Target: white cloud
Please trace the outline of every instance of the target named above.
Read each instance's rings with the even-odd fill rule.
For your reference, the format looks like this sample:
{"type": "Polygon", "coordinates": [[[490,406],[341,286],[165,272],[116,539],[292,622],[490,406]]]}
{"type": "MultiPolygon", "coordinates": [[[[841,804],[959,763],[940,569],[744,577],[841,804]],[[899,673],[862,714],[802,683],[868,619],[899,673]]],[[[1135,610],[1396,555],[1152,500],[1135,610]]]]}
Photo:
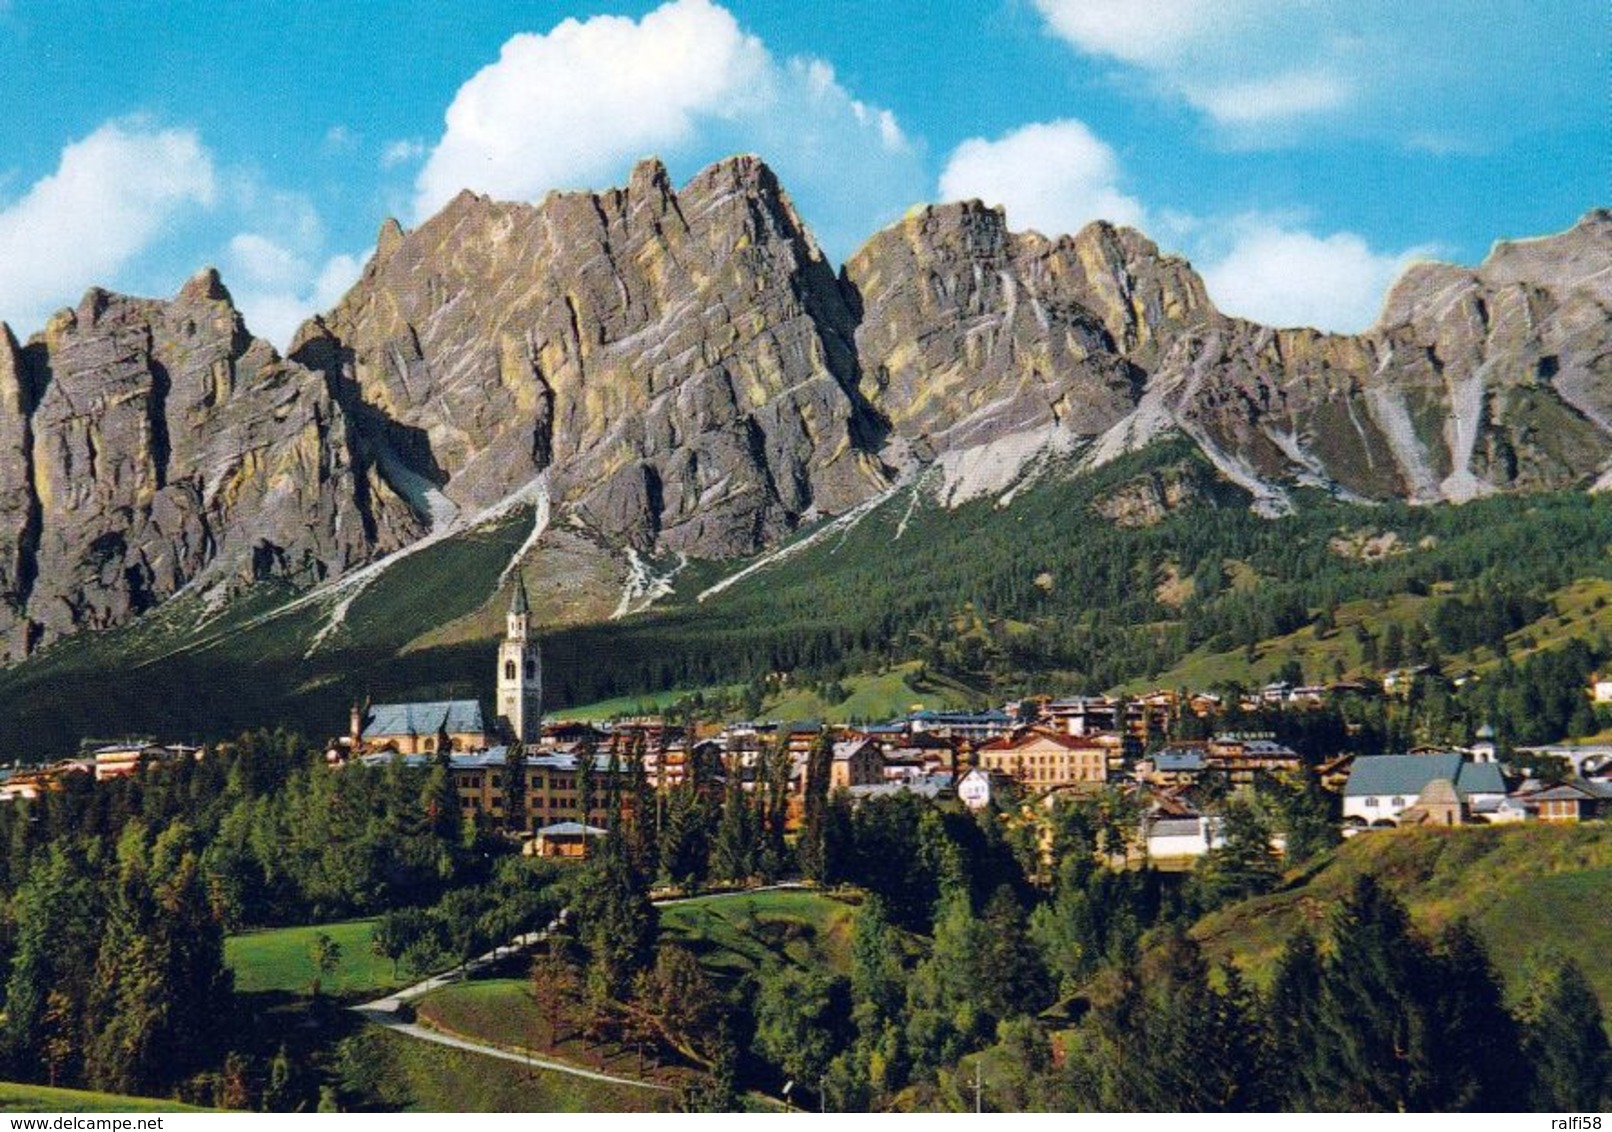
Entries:
{"type": "Polygon", "coordinates": [[[1395,253],[1375,250],[1359,235],[1343,231],[1322,237],[1282,222],[1247,216],[1230,224],[1230,246],[1202,270],[1212,300],[1223,312],[1278,326],[1308,326],[1339,333],[1357,333],[1374,324],[1390,285],[1410,263],[1429,257],[1436,250],[1426,245],[1395,253]]]}
{"type": "Polygon", "coordinates": [[[51,309],[75,300],[90,281],[108,279],[158,239],[174,221],[190,208],[211,206],[215,197],[215,176],[211,156],[192,130],[156,129],[138,119],[107,122],[87,137],[64,147],[57,170],[33,184],[23,196],[0,212],[0,315],[24,329],[40,325],[51,309]]]}
{"type": "Polygon", "coordinates": [[[1057,0],[1032,0],[1050,33],[1086,57],[1118,62],[1123,86],[1186,103],[1201,112],[1226,141],[1242,146],[1312,143],[1323,124],[1328,142],[1343,134],[1402,143],[1417,136],[1451,138],[1465,149],[1479,143],[1494,147],[1557,123],[1592,126],[1604,119],[1602,102],[1584,95],[1604,79],[1604,54],[1564,38],[1564,28],[1590,10],[1590,5],[1539,4],[1537,0],[1415,0],[1057,0]]]}
{"type": "Polygon", "coordinates": [[[602,188],[623,182],[632,162],[651,153],[683,166],[682,172],[731,153],[750,150],[763,154],[815,222],[825,246],[844,252],[844,240],[865,238],[875,221],[894,218],[925,189],[919,155],[891,113],[852,97],[820,59],[776,59],[761,40],[743,30],[730,12],[709,0],[670,0],[638,20],[612,16],[566,20],[545,34],[520,34],[505,42],[498,58],[462,85],[445,114],[446,127],[416,179],[414,213],[421,220],[465,187],[506,199],[535,200],[555,188],[602,188]]]}
{"type": "Polygon", "coordinates": [[[326,310],[335,304],[360,276],[363,260],[353,255],[339,254],[317,262],[259,233],[240,233],[231,239],[226,250],[224,278],[232,287],[232,295],[250,330],[284,350],[300,325],[314,314],[326,310]]]}
{"type": "Polygon", "coordinates": [[[416,139],[398,139],[387,144],[382,151],[380,161],[383,168],[390,168],[415,161],[424,156],[429,149],[423,141],[416,139]]]}
{"type": "Polygon", "coordinates": [[[1047,235],[1071,233],[1093,220],[1102,219],[1118,224],[1140,226],[1144,221],[1143,205],[1119,189],[1120,167],[1113,150],[1079,121],[1063,120],[1026,125],[996,140],[971,138],[954,149],[940,178],[939,189],[942,200],[978,198],[987,204],[1005,206],[1009,223],[1016,229],[1035,229],[1047,235]]]}
{"type": "Polygon", "coordinates": [[[1150,0],[1144,4],[1133,0],[1033,0],[1053,31],[1085,52],[1106,55],[1135,64],[1162,65],[1177,60],[1218,28],[1237,28],[1259,4],[1256,0],[1150,0]]]}
{"type": "Polygon", "coordinates": [[[359,135],[346,125],[338,123],[328,128],[324,138],[325,149],[330,152],[343,152],[350,151],[356,148],[361,140],[359,135]]]}
{"type": "Polygon", "coordinates": [[[1232,81],[1222,85],[1188,86],[1191,100],[1222,124],[1233,126],[1256,126],[1279,119],[1309,115],[1346,106],[1355,95],[1352,79],[1323,70],[1298,71],[1245,81],[1232,81]]]}
{"type": "Polygon", "coordinates": [[[635,21],[613,16],[564,21],[546,35],[520,34],[505,42],[498,59],[461,86],[446,114],[447,129],[417,179],[417,212],[428,215],[467,185],[501,198],[533,199],[552,188],[586,188],[619,176],[621,163],[657,148],[684,143],[693,135],[697,116],[734,116],[771,84],[771,60],[760,41],[743,33],[731,13],[704,0],[676,0],[635,21]]]}

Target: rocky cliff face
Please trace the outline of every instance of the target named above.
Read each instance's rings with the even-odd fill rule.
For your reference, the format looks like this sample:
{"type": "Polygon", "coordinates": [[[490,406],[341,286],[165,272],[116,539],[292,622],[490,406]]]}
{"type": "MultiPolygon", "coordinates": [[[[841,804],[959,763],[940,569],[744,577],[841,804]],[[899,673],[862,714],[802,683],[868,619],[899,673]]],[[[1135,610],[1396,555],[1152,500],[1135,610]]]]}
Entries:
{"type": "Polygon", "coordinates": [[[270,576],[314,582],[419,536],[420,522],[359,456],[346,418],[320,375],[281,360],[269,345],[248,335],[217,275],[208,270],[190,281],[173,301],[139,300],[91,289],[77,308],[61,312],[23,349],[6,329],[0,335],[0,632],[8,660],[64,634],[122,623],[198,579],[214,577],[227,588],[270,576]]]}
{"type": "Polygon", "coordinates": [[[852,319],[832,273],[769,169],[751,157],[712,166],[677,193],[658,162],[640,164],[626,188],[602,194],[554,194],[535,208],[463,194],[408,236],[388,227],[363,279],[332,313],[305,329],[294,355],[319,365],[335,360],[334,378],[354,389],[370,420],[383,420],[397,449],[460,505],[486,506],[518,489],[546,467],[552,496],[600,534],[634,547],[721,557],[755,552],[813,513],[842,511],[882,485],[885,475],[876,455],[881,425],[859,394],[852,319]]]}
{"type": "Polygon", "coordinates": [[[1216,315],[1177,337],[1151,377],[1138,409],[1105,439],[1104,452],[1147,440],[1162,427],[1178,427],[1199,441],[1228,475],[1251,487],[1269,506],[1283,506],[1285,485],[1318,484],[1346,496],[1459,502],[1496,491],[1589,485],[1612,467],[1612,215],[1597,211],[1561,236],[1498,246],[1477,270],[1433,263],[1413,267],[1392,289],[1377,327],[1359,336],[1326,335],[1307,330],[1276,330],[1216,315]]]}
{"type": "MultiPolygon", "coordinates": [[[[624,575],[629,596],[649,554],[739,557],[760,551],[818,515],[841,514],[930,468],[943,503],[1009,492],[1025,475],[1096,465],[1170,432],[1188,435],[1266,511],[1281,511],[1301,483],[1353,498],[1458,501],[1501,490],[1612,484],[1612,214],[1597,212],[1560,237],[1500,245],[1480,268],[1420,265],[1395,286],[1378,327],[1357,337],[1263,327],[1217,313],[1196,273],[1137,233],[1099,224],[1057,239],[1009,232],[1001,213],[970,202],[923,208],[876,235],[835,276],[770,169],[750,156],[718,163],[676,190],[658,162],[644,162],[621,190],[553,195],[535,206],[463,195],[411,233],[388,221],[361,280],[335,309],[305,325],[287,362],[246,332],[215,275],[203,272],[169,303],[92,293],[25,346],[0,332],[0,634],[8,660],[59,634],[120,623],[200,578],[236,583],[273,573],[312,583],[416,540],[446,513],[466,517],[541,484],[539,515],[624,575]]],[[[1117,503],[1112,521],[1146,521],[1186,501],[1170,484],[1147,483],[1117,503]]]]}

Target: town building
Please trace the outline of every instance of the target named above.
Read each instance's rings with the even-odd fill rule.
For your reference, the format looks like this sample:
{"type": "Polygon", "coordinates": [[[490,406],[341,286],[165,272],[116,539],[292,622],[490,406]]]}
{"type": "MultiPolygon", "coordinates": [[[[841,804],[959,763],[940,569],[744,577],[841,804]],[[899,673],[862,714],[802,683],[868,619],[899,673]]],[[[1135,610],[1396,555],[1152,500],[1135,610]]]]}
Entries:
{"type": "Polygon", "coordinates": [[[499,648],[497,682],[497,718],[509,738],[522,743],[534,743],[541,737],[542,693],[541,659],[537,643],[530,634],[530,609],[523,578],[517,570],[515,591],[506,618],[506,635],[499,648]]]}
{"type": "Polygon", "coordinates": [[[360,754],[388,751],[410,756],[435,753],[440,750],[467,752],[486,748],[491,737],[484,720],[480,703],[475,700],[440,701],[371,705],[361,713],[355,708],[354,724],[359,730],[355,747],[360,754]]]}
{"type": "Polygon", "coordinates": [[[875,785],[884,781],[884,759],[876,743],[871,738],[856,738],[833,743],[829,786],[830,790],[875,785]]]}
{"type": "Polygon", "coordinates": [[[1026,791],[1032,792],[1100,785],[1108,779],[1109,746],[1092,738],[1064,735],[1048,731],[1030,730],[986,744],[976,751],[977,765],[982,769],[1006,775],[1026,791]]]}
{"type": "MultiPolygon", "coordinates": [[[[1402,824],[1404,812],[1418,805],[1430,785],[1441,780],[1448,784],[1466,816],[1470,816],[1474,807],[1500,801],[1508,794],[1498,765],[1467,762],[1458,751],[1435,754],[1360,757],[1355,760],[1344,789],[1343,816],[1345,823],[1356,826],[1396,826],[1402,824]]],[[[1422,810],[1412,816],[1412,821],[1425,821],[1428,814],[1437,814],[1441,825],[1450,813],[1448,795],[1442,787],[1431,792],[1422,810]]]]}

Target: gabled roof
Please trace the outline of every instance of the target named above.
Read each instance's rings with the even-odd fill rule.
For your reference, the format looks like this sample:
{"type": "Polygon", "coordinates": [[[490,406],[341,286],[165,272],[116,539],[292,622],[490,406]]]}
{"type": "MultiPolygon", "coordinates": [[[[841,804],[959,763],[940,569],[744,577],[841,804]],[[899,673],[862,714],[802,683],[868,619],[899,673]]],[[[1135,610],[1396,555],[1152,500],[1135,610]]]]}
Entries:
{"type": "Polygon", "coordinates": [[[486,730],[479,701],[474,700],[451,700],[430,702],[374,705],[369,709],[368,722],[362,734],[363,739],[377,739],[391,736],[414,735],[432,735],[443,729],[451,734],[482,733],[486,730]]]}
{"type": "Polygon", "coordinates": [[[1473,794],[1497,794],[1504,795],[1507,791],[1506,785],[1498,765],[1493,763],[1481,763],[1463,762],[1455,782],[1456,787],[1463,797],[1473,794]]]}
{"type": "Polygon", "coordinates": [[[841,762],[852,760],[860,751],[870,748],[877,751],[871,739],[863,738],[864,739],[847,740],[835,742],[832,747],[832,761],[841,762]]]}
{"type": "Polygon", "coordinates": [[[1428,783],[1437,778],[1456,779],[1461,769],[1462,757],[1454,752],[1431,755],[1396,755],[1361,757],[1354,764],[1344,791],[1346,796],[1384,795],[1417,796],[1428,783]]]}
{"type": "Polygon", "coordinates": [[[1066,735],[1058,732],[1038,730],[1028,730],[1015,735],[1004,736],[980,747],[980,751],[996,752],[1017,750],[1037,742],[1049,742],[1070,751],[1106,750],[1103,745],[1090,738],[1066,735]]]}
{"type": "Polygon", "coordinates": [[[1573,780],[1551,786],[1528,795],[1527,800],[1530,804],[1540,801],[1612,800],[1612,789],[1601,784],[1584,780],[1573,780]]]}
{"type": "Polygon", "coordinates": [[[1505,794],[1505,784],[1497,765],[1490,763],[1466,763],[1458,752],[1446,752],[1436,754],[1357,757],[1344,790],[1345,796],[1392,795],[1415,797],[1430,783],[1439,778],[1451,780],[1462,798],[1472,794],[1505,794]]]}

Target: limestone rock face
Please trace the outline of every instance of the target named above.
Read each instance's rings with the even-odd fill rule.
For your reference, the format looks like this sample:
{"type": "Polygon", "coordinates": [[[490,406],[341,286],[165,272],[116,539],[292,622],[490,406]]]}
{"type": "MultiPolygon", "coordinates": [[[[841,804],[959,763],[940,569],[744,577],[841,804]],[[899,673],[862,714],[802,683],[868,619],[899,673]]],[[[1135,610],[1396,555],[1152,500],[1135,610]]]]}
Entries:
{"type": "Polygon", "coordinates": [[[1232,478],[1262,483],[1269,499],[1285,483],[1313,483],[1361,498],[1459,502],[1496,491],[1587,486],[1612,464],[1612,217],[1598,211],[1561,236],[1498,246],[1477,270],[1436,263],[1415,266],[1393,287],[1378,325],[1358,337],[1269,328],[1218,316],[1176,339],[1153,373],[1138,412],[1117,433],[1141,421],[1174,423],[1196,438],[1232,478]]]}
{"type": "Polygon", "coordinates": [[[706,169],[678,193],[657,161],[639,165],[626,188],[603,193],[554,194],[537,206],[501,203],[463,193],[415,232],[385,240],[359,283],[334,311],[302,332],[302,347],[327,337],[335,348],[292,352],[314,364],[336,364],[336,379],[355,388],[368,420],[381,423],[393,447],[462,506],[484,507],[522,487],[546,467],[554,499],[597,532],[635,547],[722,556],[755,552],[815,512],[840,512],[882,487],[887,473],[873,454],[881,426],[859,394],[852,317],[831,271],[770,170],[755,158],[737,158],[706,169]]]}
{"type": "MultiPolygon", "coordinates": [[[[620,565],[629,597],[588,607],[627,609],[646,554],[725,558],[758,553],[819,516],[841,514],[933,469],[942,503],[1007,496],[1031,474],[1077,474],[1167,434],[1185,434],[1267,513],[1290,507],[1294,487],[1310,484],[1349,498],[1459,501],[1495,491],[1612,486],[1612,214],[1600,210],[1559,236],[1500,244],[1479,268],[1418,265],[1393,288],[1377,326],[1354,337],[1265,327],[1219,314],[1194,270],[1135,232],[1099,223],[1058,238],[1009,232],[1002,213],[971,202],[924,207],[876,235],[835,274],[769,168],[743,156],[713,165],[676,190],[658,161],[639,164],[625,187],[516,205],[463,193],[413,232],[388,219],[361,279],[334,309],[303,326],[288,361],[248,334],[216,274],[203,271],[169,302],[92,292],[25,345],[0,326],[0,663],[71,632],[120,624],[193,583],[240,585],[271,575],[308,585],[413,542],[455,509],[461,520],[536,488],[553,515],[543,548],[587,562],[589,578],[620,565]]],[[[1214,484],[1163,472],[1124,486],[1098,510],[1104,521],[1147,524],[1197,500],[1228,501],[1214,484]]]]}
{"type": "Polygon", "coordinates": [[[870,240],[847,264],[842,279],[862,317],[856,331],[864,394],[889,420],[893,430],[923,455],[939,455],[959,481],[959,498],[998,487],[1028,459],[1046,450],[1067,450],[1115,425],[1134,408],[1147,376],[1147,367],[1174,334],[1213,315],[1202,284],[1183,261],[1164,257],[1142,236],[1099,223],[1055,240],[1009,232],[1002,212],[970,202],[923,208],[870,240]]]}
{"type": "Polygon", "coordinates": [[[122,623],[207,574],[232,587],[273,575],[306,583],[347,569],[422,533],[411,511],[357,458],[348,422],[320,375],[280,359],[266,342],[250,337],[217,275],[209,270],[190,280],[173,301],[134,299],[92,289],[75,309],[63,311],[22,351],[8,332],[0,336],[0,620],[10,660],[58,636],[122,623]]]}

